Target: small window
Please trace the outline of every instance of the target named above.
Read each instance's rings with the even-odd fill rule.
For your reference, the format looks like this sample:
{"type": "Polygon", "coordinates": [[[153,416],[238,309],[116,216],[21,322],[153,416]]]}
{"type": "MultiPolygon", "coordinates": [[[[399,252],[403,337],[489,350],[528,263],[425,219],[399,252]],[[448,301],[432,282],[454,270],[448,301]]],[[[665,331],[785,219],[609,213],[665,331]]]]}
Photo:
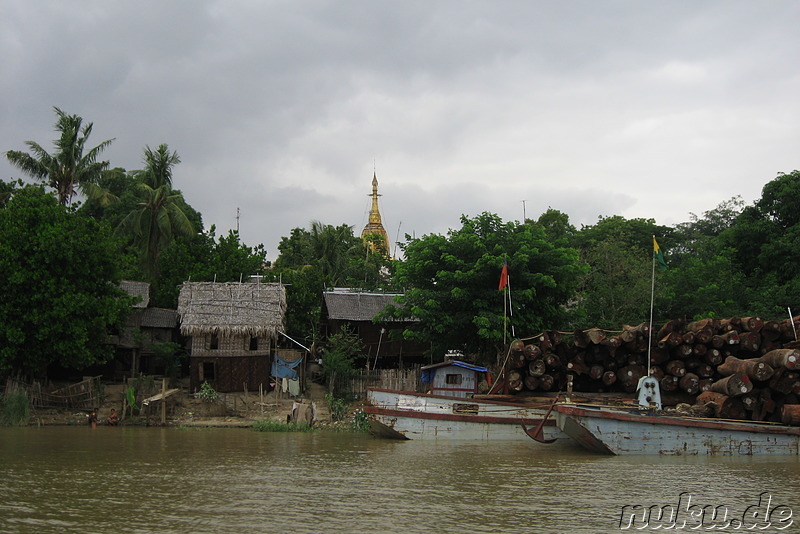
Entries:
{"type": "Polygon", "coordinates": [[[219,339],[217,334],[212,334],[210,340],[209,350],[217,350],[219,347],[219,339]]]}
{"type": "Polygon", "coordinates": [[[215,379],[215,362],[202,362],[201,375],[200,379],[204,381],[211,380],[215,379]]]}
{"type": "Polygon", "coordinates": [[[258,350],[258,338],[256,337],[250,337],[249,344],[249,349],[250,351],[254,351],[258,350]]]}
{"type": "Polygon", "coordinates": [[[462,384],[462,375],[458,374],[446,374],[446,378],[445,383],[451,385],[458,385],[462,384]]]}

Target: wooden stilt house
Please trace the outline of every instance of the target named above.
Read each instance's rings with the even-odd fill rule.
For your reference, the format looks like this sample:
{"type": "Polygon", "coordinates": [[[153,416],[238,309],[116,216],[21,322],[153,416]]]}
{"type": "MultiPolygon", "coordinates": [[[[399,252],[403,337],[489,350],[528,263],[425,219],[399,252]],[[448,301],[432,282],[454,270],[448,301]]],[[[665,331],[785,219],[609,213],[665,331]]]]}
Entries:
{"type": "Polygon", "coordinates": [[[398,335],[392,335],[392,331],[402,331],[410,322],[394,320],[376,322],[377,315],[389,305],[397,305],[394,300],[398,293],[375,293],[346,288],[334,288],[323,292],[322,327],[323,335],[328,336],[339,333],[348,328],[360,338],[364,345],[371,368],[401,368],[405,366],[417,365],[425,361],[426,345],[420,343],[404,340],[398,335]]]}
{"type": "Polygon", "coordinates": [[[146,282],[125,280],[121,282],[120,287],[136,299],[125,325],[109,337],[109,344],[114,346],[116,354],[115,360],[106,365],[101,371],[104,376],[137,376],[140,372],[147,373],[164,372],[162,364],[160,369],[155,360],[155,346],[170,342],[179,343],[177,311],[172,309],[150,307],[150,284],[146,282]]]}
{"type": "Polygon", "coordinates": [[[251,391],[257,391],[260,385],[267,387],[269,382],[271,358],[279,333],[285,329],[286,297],[284,285],[274,283],[248,282],[244,283],[184,282],[179,295],[178,310],[181,323],[181,334],[189,336],[190,388],[194,391],[207,381],[215,390],[222,392],[242,391],[246,388],[251,391]]]}

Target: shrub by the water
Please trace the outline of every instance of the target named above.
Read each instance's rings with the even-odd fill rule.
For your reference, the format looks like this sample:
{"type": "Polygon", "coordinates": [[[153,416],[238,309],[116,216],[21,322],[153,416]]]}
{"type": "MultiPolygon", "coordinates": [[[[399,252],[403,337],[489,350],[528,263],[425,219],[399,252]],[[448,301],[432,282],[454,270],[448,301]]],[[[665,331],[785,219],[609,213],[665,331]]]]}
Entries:
{"type": "Polygon", "coordinates": [[[347,415],[349,404],[346,399],[328,394],[326,394],[325,398],[328,404],[331,415],[331,419],[334,421],[343,421],[347,415]]]}
{"type": "Polygon", "coordinates": [[[354,430],[358,432],[369,432],[370,427],[369,422],[367,414],[362,410],[358,410],[353,414],[353,418],[352,425],[354,430]]]}
{"type": "Polygon", "coordinates": [[[204,381],[199,391],[195,393],[195,397],[205,402],[211,403],[216,401],[219,397],[219,393],[206,381],[204,381]]]}
{"type": "Polygon", "coordinates": [[[252,428],[257,431],[264,432],[310,432],[314,430],[307,422],[294,423],[296,422],[285,423],[277,421],[259,421],[254,424],[252,428]]]}
{"type": "Polygon", "coordinates": [[[9,426],[20,426],[28,423],[30,415],[30,409],[27,395],[21,391],[14,391],[7,394],[5,400],[0,400],[0,425],[9,426]]]}

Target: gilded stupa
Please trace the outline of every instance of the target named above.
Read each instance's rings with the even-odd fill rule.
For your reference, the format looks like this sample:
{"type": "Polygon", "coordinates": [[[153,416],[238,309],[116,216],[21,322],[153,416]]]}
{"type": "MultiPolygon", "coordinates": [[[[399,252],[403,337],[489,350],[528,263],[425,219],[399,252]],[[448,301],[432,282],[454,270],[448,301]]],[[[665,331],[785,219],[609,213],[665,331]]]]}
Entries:
{"type": "Polygon", "coordinates": [[[378,180],[374,172],[372,183],[372,203],[368,222],[362,232],[361,237],[373,252],[378,252],[388,257],[389,244],[388,235],[384,227],[383,227],[378,205],[378,180]],[[374,240],[366,240],[369,235],[375,235],[381,238],[382,242],[377,242],[374,240]]]}

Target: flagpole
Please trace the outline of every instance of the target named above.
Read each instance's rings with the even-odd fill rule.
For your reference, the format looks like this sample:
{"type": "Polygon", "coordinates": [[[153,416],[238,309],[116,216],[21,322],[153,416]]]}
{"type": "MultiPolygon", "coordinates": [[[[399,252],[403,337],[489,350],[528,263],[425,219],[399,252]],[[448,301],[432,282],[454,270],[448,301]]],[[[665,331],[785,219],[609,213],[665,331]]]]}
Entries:
{"type": "MultiPolygon", "coordinates": [[[[504,315],[503,336],[503,344],[506,345],[507,337],[507,327],[508,321],[507,317],[508,311],[508,302],[504,293],[504,315]]],[[[504,292],[506,288],[503,288],[504,292]]]]}
{"type": "Polygon", "coordinates": [[[509,316],[511,320],[511,329],[512,337],[515,337],[515,333],[513,321],[513,309],[511,297],[510,278],[509,274],[507,284],[508,294],[508,298],[509,316]]]}
{"type": "MultiPolygon", "coordinates": [[[[651,357],[652,335],[653,318],[654,298],[655,272],[656,257],[655,256],[655,246],[652,259],[652,267],[651,288],[650,311],[649,327],[648,332],[649,338],[648,342],[647,363],[647,376],[651,376],[651,357]]],[[[653,243],[656,243],[654,234],[653,236],[653,243]]]]}

